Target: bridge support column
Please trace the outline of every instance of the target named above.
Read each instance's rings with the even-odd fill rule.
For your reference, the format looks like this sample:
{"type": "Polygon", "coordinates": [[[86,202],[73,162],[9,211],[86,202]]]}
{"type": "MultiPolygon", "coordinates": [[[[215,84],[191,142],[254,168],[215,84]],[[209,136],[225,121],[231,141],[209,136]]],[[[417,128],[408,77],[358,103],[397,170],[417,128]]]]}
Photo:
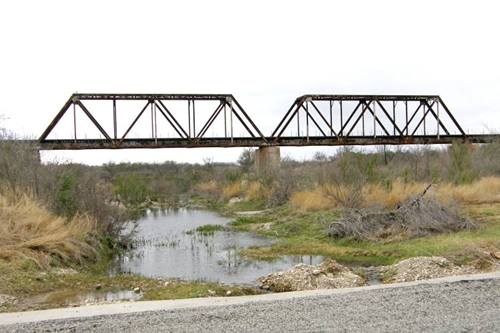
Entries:
{"type": "Polygon", "coordinates": [[[255,167],[256,171],[260,173],[268,171],[273,169],[277,169],[280,165],[281,160],[280,155],[280,148],[273,146],[263,146],[258,148],[258,149],[255,153],[255,167]]]}

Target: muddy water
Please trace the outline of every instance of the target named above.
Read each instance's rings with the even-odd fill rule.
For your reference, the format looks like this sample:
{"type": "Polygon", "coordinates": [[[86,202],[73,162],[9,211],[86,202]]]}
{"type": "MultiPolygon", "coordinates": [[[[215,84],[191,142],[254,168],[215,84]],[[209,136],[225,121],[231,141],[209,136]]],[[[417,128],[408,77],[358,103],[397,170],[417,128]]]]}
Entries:
{"type": "Polygon", "coordinates": [[[274,240],[257,236],[251,233],[228,231],[218,231],[210,235],[205,235],[195,232],[189,232],[200,226],[207,225],[226,225],[232,220],[220,216],[213,212],[198,210],[179,209],[164,211],[149,211],[146,216],[135,223],[135,230],[132,243],[134,247],[116,259],[113,272],[127,272],[155,278],[178,278],[186,280],[207,281],[231,284],[244,284],[255,285],[257,278],[273,272],[287,269],[299,263],[318,264],[324,259],[319,256],[285,256],[273,262],[249,260],[240,257],[238,253],[240,249],[255,246],[269,246],[274,240]]]}

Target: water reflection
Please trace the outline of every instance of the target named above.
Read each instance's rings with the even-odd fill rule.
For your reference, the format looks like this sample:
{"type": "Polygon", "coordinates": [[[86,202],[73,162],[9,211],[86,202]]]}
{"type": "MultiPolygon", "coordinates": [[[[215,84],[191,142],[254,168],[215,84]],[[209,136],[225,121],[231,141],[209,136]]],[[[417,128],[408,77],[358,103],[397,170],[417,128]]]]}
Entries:
{"type": "Polygon", "coordinates": [[[116,259],[116,267],[117,271],[139,274],[151,277],[179,278],[187,280],[199,280],[239,284],[254,284],[258,277],[277,271],[286,269],[298,263],[317,264],[324,258],[316,256],[286,256],[272,262],[260,261],[252,261],[241,258],[238,254],[240,249],[255,246],[267,246],[273,244],[271,239],[259,237],[251,233],[226,231],[217,231],[211,234],[191,233],[185,233],[204,225],[227,225],[230,220],[208,211],[180,209],[164,211],[158,210],[149,212],[136,223],[132,249],[116,259]]]}

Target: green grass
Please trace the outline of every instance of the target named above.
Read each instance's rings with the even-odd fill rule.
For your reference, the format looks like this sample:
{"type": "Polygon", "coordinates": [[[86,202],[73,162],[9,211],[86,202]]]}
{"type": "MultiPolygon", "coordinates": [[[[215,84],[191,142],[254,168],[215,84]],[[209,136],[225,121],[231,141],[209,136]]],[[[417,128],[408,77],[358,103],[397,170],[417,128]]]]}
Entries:
{"type": "Polygon", "coordinates": [[[359,242],[347,239],[332,239],[326,235],[325,230],[329,223],[340,217],[339,212],[326,212],[304,213],[294,211],[286,207],[277,210],[264,217],[246,217],[235,220],[232,225],[239,230],[256,230],[259,234],[277,237],[278,242],[270,247],[250,248],[242,251],[243,255],[252,258],[264,260],[271,260],[282,255],[318,255],[330,257],[347,264],[373,265],[384,265],[391,264],[402,259],[418,256],[446,256],[458,263],[462,263],[476,259],[478,254],[488,249],[500,249],[500,204],[476,205],[467,207],[463,212],[479,223],[476,230],[445,234],[387,243],[365,242],[359,242]],[[252,226],[271,222],[271,227],[265,231],[260,231],[252,226]]]}
{"type": "Polygon", "coordinates": [[[232,211],[253,211],[264,210],[266,207],[266,203],[264,199],[259,199],[261,200],[244,200],[233,204],[229,207],[228,208],[232,211]]]}
{"type": "Polygon", "coordinates": [[[222,231],[226,229],[223,225],[217,225],[207,224],[209,225],[204,225],[192,230],[187,231],[186,234],[192,234],[196,233],[204,235],[212,235],[216,232],[218,231],[222,231]]]}

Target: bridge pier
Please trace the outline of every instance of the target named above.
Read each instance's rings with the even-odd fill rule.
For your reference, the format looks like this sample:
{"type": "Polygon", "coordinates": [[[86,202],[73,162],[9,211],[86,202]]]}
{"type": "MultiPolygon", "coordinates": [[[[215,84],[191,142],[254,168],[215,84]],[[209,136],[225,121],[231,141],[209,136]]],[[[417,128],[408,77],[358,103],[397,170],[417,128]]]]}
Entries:
{"type": "Polygon", "coordinates": [[[261,146],[255,153],[255,170],[259,173],[279,168],[281,160],[280,153],[280,148],[276,146],[261,146]]]}

